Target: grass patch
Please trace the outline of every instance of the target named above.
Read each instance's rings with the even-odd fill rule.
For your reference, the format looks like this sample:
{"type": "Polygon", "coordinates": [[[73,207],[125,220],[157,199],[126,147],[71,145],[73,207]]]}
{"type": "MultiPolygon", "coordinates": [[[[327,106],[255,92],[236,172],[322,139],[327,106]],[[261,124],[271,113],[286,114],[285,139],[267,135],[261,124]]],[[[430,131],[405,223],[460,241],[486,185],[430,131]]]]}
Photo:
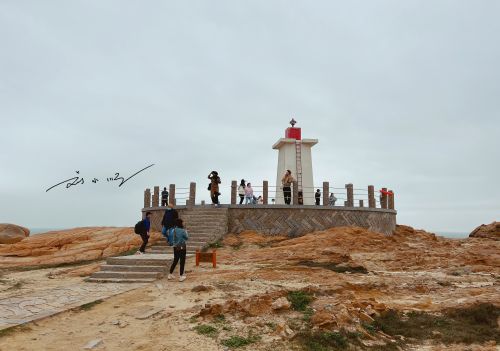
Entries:
{"type": "Polygon", "coordinates": [[[91,309],[97,305],[102,303],[103,301],[102,299],[98,299],[98,300],[84,304],[79,307],[80,310],[87,311],[91,309]]]}
{"type": "Polygon", "coordinates": [[[471,344],[474,343],[482,343],[493,340],[500,343],[500,334],[497,328],[497,320],[500,316],[500,308],[490,304],[480,304],[468,308],[444,310],[440,315],[431,314],[424,312],[413,312],[406,314],[399,313],[393,310],[388,311],[375,318],[374,327],[390,335],[401,335],[419,340],[434,340],[442,342],[446,344],[457,343],[471,344]]]}
{"type": "Polygon", "coordinates": [[[277,325],[277,324],[273,322],[266,322],[265,325],[269,328],[274,331],[275,329],[276,331],[277,325]]]}
{"type": "Polygon", "coordinates": [[[221,239],[219,239],[216,241],[208,244],[209,249],[210,248],[222,248],[224,246],[221,239]]]}
{"type": "Polygon", "coordinates": [[[225,318],[224,314],[218,314],[220,315],[216,315],[213,319],[214,322],[220,324],[222,324],[226,322],[226,316],[225,318]]]}
{"type": "Polygon", "coordinates": [[[202,324],[195,327],[194,328],[195,331],[199,334],[211,337],[215,337],[218,333],[218,330],[214,326],[202,324]]]}
{"type": "Polygon", "coordinates": [[[339,273],[357,273],[366,274],[369,272],[368,271],[365,267],[361,266],[343,266],[332,263],[324,262],[302,261],[301,261],[297,264],[300,265],[310,267],[317,267],[326,269],[339,273]]]}
{"type": "Polygon", "coordinates": [[[233,336],[228,339],[223,340],[221,343],[223,345],[230,348],[237,348],[246,346],[254,343],[260,340],[260,336],[249,335],[248,337],[234,336],[233,336]]]}
{"type": "Polygon", "coordinates": [[[310,307],[308,305],[304,311],[303,316],[303,320],[307,323],[309,323],[311,320],[313,313],[314,315],[314,310],[310,307]]]}
{"type": "Polygon", "coordinates": [[[361,325],[367,332],[371,334],[375,334],[378,330],[376,326],[372,324],[365,323],[361,323],[361,325]]]}
{"type": "Polygon", "coordinates": [[[340,333],[336,332],[319,332],[321,331],[313,332],[309,331],[298,334],[297,340],[304,350],[313,351],[320,351],[341,350],[346,349],[348,345],[348,341],[346,337],[340,333]]]}
{"type": "Polygon", "coordinates": [[[313,296],[309,293],[301,291],[289,291],[287,295],[287,299],[291,304],[293,309],[297,311],[302,311],[304,312],[308,306],[313,300],[313,296]]]}
{"type": "Polygon", "coordinates": [[[11,335],[16,332],[27,331],[29,331],[33,329],[25,325],[17,325],[19,326],[15,326],[0,330],[0,337],[11,335]]]}

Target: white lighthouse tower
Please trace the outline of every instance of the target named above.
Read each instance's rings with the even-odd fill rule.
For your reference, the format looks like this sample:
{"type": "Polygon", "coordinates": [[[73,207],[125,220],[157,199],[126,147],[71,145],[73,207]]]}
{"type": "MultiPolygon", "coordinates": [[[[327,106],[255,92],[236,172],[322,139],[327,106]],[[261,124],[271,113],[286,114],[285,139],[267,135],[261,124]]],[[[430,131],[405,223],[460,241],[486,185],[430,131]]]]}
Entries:
{"type": "Polygon", "coordinates": [[[284,199],[281,180],[287,170],[291,170],[293,178],[297,181],[298,187],[298,193],[302,192],[303,205],[315,205],[314,195],[315,189],[314,190],[312,163],[311,150],[312,146],[318,143],[318,139],[301,139],[301,128],[294,127],[297,122],[293,118],[290,122],[292,127],[287,128],[285,132],[285,138],[280,138],[271,148],[279,150],[276,185],[276,204],[285,204],[284,199]]]}

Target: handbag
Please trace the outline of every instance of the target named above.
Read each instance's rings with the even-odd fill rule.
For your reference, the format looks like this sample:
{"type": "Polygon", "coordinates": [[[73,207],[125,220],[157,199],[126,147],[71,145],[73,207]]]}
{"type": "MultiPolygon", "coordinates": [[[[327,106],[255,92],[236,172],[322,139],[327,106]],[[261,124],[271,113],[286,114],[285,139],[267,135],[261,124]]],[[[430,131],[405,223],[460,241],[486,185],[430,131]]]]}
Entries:
{"type": "Polygon", "coordinates": [[[207,190],[211,191],[209,190],[211,190],[211,185],[213,184],[209,183],[207,190]]]}

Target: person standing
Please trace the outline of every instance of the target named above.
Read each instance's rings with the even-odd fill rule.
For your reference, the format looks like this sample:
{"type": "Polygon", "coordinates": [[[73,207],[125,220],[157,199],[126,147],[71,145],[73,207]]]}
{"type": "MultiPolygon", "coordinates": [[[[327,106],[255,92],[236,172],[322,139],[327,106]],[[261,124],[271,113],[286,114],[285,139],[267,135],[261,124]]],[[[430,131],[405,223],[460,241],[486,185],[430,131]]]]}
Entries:
{"type": "Polygon", "coordinates": [[[166,229],[161,231],[166,233],[164,235],[168,233],[169,229],[174,227],[177,219],[179,218],[178,213],[178,212],[174,207],[172,203],[170,203],[165,211],[161,224],[166,229]]]}
{"type": "Polygon", "coordinates": [[[161,194],[161,206],[167,206],[169,193],[166,188],[165,186],[161,194]]]}
{"type": "Polygon", "coordinates": [[[285,204],[291,205],[291,186],[294,180],[290,170],[287,170],[285,174],[282,179],[282,183],[284,198],[285,204]]]}
{"type": "Polygon", "coordinates": [[[175,223],[173,230],[173,243],[174,259],[170,268],[169,273],[167,279],[170,280],[174,278],[173,273],[175,269],[178,262],[180,261],[180,270],[179,281],[181,282],[185,280],[186,276],[184,273],[185,264],[187,248],[186,246],[186,242],[188,239],[188,233],[184,228],[182,219],[178,218],[175,223]]]}
{"type": "Polygon", "coordinates": [[[329,205],[331,206],[335,206],[335,203],[337,199],[332,192],[329,197],[329,205]]]}
{"type": "Polygon", "coordinates": [[[144,225],[144,231],[140,233],[141,238],[143,242],[136,254],[141,255],[145,253],[145,249],[147,245],[149,238],[149,234],[151,222],[150,223],[151,212],[146,212],[146,215],[144,221],[143,219],[144,225]]]}
{"type": "Polygon", "coordinates": [[[245,186],[246,188],[245,180],[243,179],[241,179],[240,185],[238,187],[238,194],[240,198],[240,200],[239,204],[242,205],[245,197],[245,186]]]}
{"type": "Polygon", "coordinates": [[[249,204],[248,203],[252,204],[253,202],[253,188],[251,187],[251,183],[248,183],[246,187],[245,188],[245,205],[249,204]]]}
{"type": "Polygon", "coordinates": [[[217,171],[213,171],[208,175],[208,180],[209,178],[211,182],[210,181],[209,187],[212,203],[214,206],[218,206],[219,202],[218,198],[220,194],[219,189],[219,185],[221,182],[221,180],[219,176],[217,171]]]}
{"type": "Polygon", "coordinates": [[[315,201],[316,205],[320,205],[321,194],[320,189],[317,189],[316,193],[315,194],[315,201]]]}

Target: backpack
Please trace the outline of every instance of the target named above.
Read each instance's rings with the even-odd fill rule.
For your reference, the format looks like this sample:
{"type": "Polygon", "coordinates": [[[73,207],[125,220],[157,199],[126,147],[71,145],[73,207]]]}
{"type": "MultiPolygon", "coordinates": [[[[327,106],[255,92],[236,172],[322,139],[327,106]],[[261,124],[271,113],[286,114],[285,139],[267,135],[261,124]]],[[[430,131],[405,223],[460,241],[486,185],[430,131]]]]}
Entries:
{"type": "Polygon", "coordinates": [[[144,222],[144,220],[140,220],[142,221],[137,222],[134,228],[134,232],[139,235],[140,235],[146,232],[146,226],[144,222]]]}

